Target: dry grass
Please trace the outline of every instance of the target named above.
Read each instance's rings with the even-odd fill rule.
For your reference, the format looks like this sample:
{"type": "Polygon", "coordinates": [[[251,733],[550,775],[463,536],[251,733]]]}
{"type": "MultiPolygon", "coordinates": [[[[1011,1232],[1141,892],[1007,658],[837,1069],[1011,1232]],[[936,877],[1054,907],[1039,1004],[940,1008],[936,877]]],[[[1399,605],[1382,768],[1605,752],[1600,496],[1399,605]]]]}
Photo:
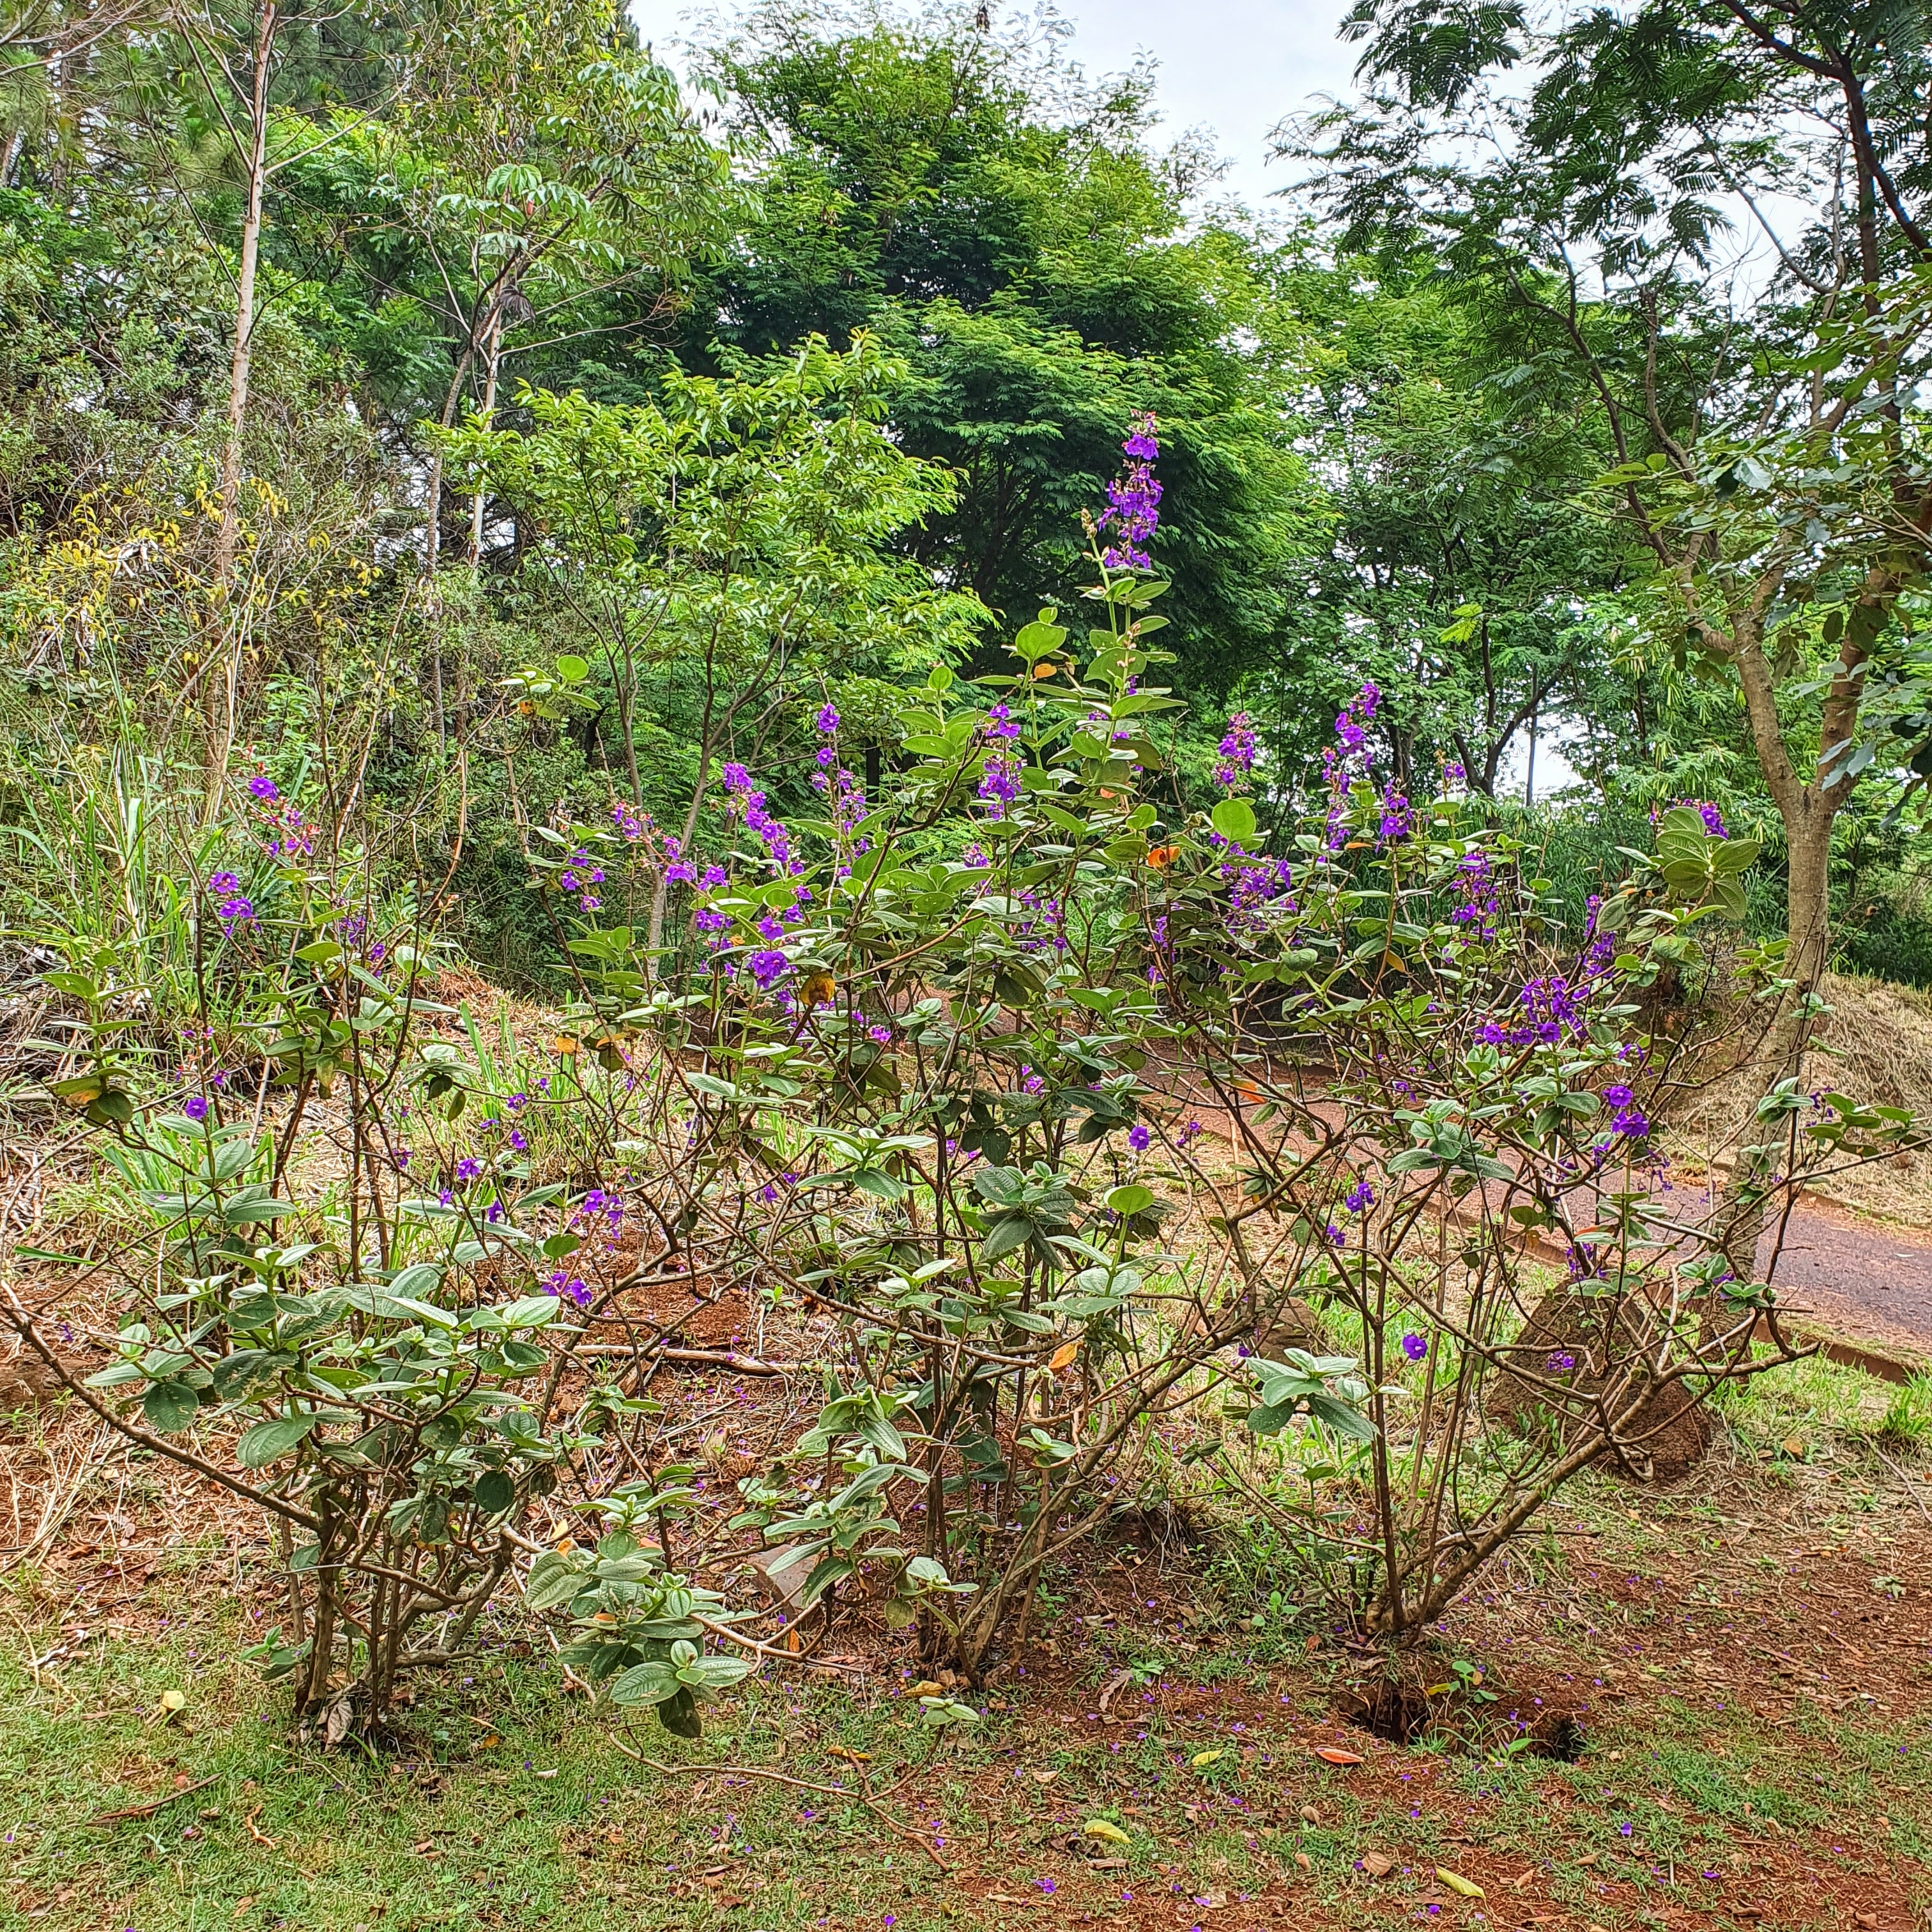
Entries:
{"type": "MultiPolygon", "coordinates": [[[[1846,974],[1829,974],[1822,989],[1832,1010],[1816,1048],[1806,1056],[1803,1076],[1808,1089],[1844,1092],[1864,1102],[1909,1108],[1924,1121],[1932,1122],[1932,992],[1846,974]]],[[[1826,1200],[1917,1228],[1932,1224],[1932,1150],[1919,1150],[1834,1175],[1813,1190],[1826,1200]]],[[[1745,1076],[1740,1072],[1712,1081],[1672,1120],[1668,1139],[1678,1158],[1704,1168],[1724,1161],[1726,1142],[1746,1106],[1745,1076]]]]}

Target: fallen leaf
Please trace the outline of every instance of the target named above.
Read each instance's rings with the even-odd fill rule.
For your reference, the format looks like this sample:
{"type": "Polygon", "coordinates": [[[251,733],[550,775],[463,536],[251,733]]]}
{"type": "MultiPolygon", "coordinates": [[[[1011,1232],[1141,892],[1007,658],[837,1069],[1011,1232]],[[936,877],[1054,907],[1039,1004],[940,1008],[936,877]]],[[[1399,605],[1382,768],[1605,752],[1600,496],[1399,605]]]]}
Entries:
{"type": "Polygon", "coordinates": [[[1300,1809],[1298,1815],[1302,1822],[1312,1825],[1319,1824],[1320,1816],[1318,1808],[1312,1804],[1304,1804],[1300,1809]]]}
{"type": "Polygon", "coordinates": [[[232,1910],[232,1917],[238,1920],[252,1908],[256,1901],[253,1894],[245,1896],[238,1901],[232,1910]]]}
{"type": "Polygon", "coordinates": [[[1360,1861],[1363,1869],[1370,1877],[1380,1878],[1387,1876],[1395,1867],[1395,1861],[1387,1855],[1375,1850],[1364,1853],[1360,1861]]]}
{"type": "Polygon", "coordinates": [[[935,1680],[923,1679],[905,1687],[900,1694],[902,1696],[916,1698],[943,1695],[944,1687],[935,1680]]]}
{"type": "Polygon", "coordinates": [[[1096,1818],[1086,1822],[1082,1828],[1085,1836],[1118,1845],[1126,1846],[1131,1843],[1130,1835],[1118,1826],[1106,1820],[1096,1818]]]}
{"type": "Polygon", "coordinates": [[[1225,1749],[1216,1748],[1202,1751],[1194,1755],[1190,1761],[1193,1768],[1200,1768],[1211,1765],[1225,1755],[1225,1749]]]}
{"type": "Polygon", "coordinates": [[[1067,1367],[1076,1360],[1081,1345],[1077,1339],[1066,1342],[1056,1350],[1049,1359],[1047,1366],[1049,1372],[1058,1373],[1067,1367]]]}
{"type": "Polygon", "coordinates": [[[871,1761],[872,1754],[857,1750],[841,1744],[835,1744],[826,1748],[824,1754],[827,1756],[841,1759],[855,1765],[861,1765],[871,1761]]]}
{"type": "Polygon", "coordinates": [[[1058,1778],[1060,1774],[1058,1769],[1036,1769],[1033,1770],[1031,1774],[1036,1781],[1042,1785],[1050,1784],[1058,1778]]]}
{"type": "Polygon", "coordinates": [[[170,1715],[178,1713],[187,1707],[188,1700],[186,1694],[177,1689],[170,1689],[162,1693],[160,1700],[160,1707],[163,1712],[170,1715]]]}
{"type": "Polygon", "coordinates": [[[1785,1454],[1796,1460],[1803,1460],[1807,1453],[1807,1444],[1801,1438],[1793,1436],[1784,1438],[1780,1445],[1785,1454]]]}
{"type": "Polygon", "coordinates": [[[1442,1868],[1436,1868],[1433,1874],[1436,1880],[1460,1897],[1473,1899],[1483,1899],[1485,1895],[1482,1888],[1458,1874],[1442,1868]]]}
{"type": "Polygon", "coordinates": [[[1345,1766],[1358,1765],[1366,1762],[1363,1756],[1337,1747],[1321,1746],[1315,1748],[1314,1754],[1329,1764],[1345,1766]]]}
{"type": "Polygon", "coordinates": [[[1312,1859],[1306,1852],[1298,1851],[1294,1855],[1295,1863],[1302,1870],[1311,1872],[1313,1869],[1312,1859]]]}

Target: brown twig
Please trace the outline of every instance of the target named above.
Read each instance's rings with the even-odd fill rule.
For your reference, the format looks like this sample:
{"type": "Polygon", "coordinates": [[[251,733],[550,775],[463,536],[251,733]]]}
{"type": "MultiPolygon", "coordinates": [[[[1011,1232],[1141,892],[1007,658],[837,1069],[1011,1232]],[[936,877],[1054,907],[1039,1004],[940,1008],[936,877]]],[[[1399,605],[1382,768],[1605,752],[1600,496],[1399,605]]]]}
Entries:
{"type": "Polygon", "coordinates": [[[166,1806],[217,1781],[217,1775],[212,1775],[146,1803],[94,1815],[85,1822],[94,1825],[151,1816],[166,1806]]]}

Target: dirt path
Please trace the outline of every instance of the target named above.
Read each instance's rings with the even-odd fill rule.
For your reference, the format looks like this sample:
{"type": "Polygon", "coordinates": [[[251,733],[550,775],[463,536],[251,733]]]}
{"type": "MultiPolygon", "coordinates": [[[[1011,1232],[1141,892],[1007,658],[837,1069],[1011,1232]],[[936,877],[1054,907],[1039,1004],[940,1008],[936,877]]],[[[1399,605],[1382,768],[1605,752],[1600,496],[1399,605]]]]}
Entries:
{"type": "MultiPolygon", "coordinates": [[[[1774,1281],[1785,1306],[1802,1325],[1908,1362],[1932,1365],[1932,1232],[1889,1225],[1808,1197],[1790,1216],[1777,1258],[1774,1281]]],[[[1190,1118],[1215,1138],[1232,1144],[1236,1136],[1231,1117],[1209,1096],[1156,1088],[1180,1118],[1190,1118]]],[[[1678,1214],[1708,1208],[1708,1198],[1700,1180],[1689,1188],[1690,1199],[1674,1204],[1678,1214]]],[[[1770,1268],[1776,1242],[1768,1231],[1760,1249],[1760,1270],[1770,1268]]]]}
{"type": "MultiPolygon", "coordinates": [[[[1775,1280],[1787,1305],[1846,1337],[1924,1354],[1932,1353],[1932,1241],[1922,1234],[1891,1228],[1820,1204],[1808,1203],[1793,1214],[1778,1262],[1775,1280]]],[[[1761,1266],[1769,1263],[1772,1244],[1768,1235],[1760,1252],[1761,1266]]]]}

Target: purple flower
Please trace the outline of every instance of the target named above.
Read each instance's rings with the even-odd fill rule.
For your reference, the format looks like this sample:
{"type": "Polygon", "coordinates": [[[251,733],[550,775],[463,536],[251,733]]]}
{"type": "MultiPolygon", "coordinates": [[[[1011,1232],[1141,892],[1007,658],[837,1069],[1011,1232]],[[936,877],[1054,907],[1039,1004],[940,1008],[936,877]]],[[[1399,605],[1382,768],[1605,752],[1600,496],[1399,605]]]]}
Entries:
{"type": "Polygon", "coordinates": [[[1151,1136],[1149,1130],[1144,1124],[1137,1123],[1130,1129],[1127,1136],[1128,1144],[1136,1153],[1144,1152],[1150,1144],[1151,1136]]]}
{"type": "Polygon", "coordinates": [[[1366,1179],[1359,1180],[1345,1198],[1345,1206],[1351,1212],[1358,1213],[1373,1204],[1376,1198],[1373,1188],[1366,1179]]]}
{"type": "Polygon", "coordinates": [[[237,894],[218,904],[217,914],[226,928],[231,929],[236,925],[246,925],[254,923],[255,914],[251,900],[237,894]]]}
{"type": "Polygon", "coordinates": [[[891,1027],[885,1024],[876,1024],[868,1028],[868,1036],[874,1041],[882,1045],[890,1042],[892,1036],[891,1027]]]}
{"type": "Polygon", "coordinates": [[[278,790],[273,781],[263,773],[250,778],[248,788],[252,797],[265,802],[273,802],[279,797],[278,790]]]}
{"type": "MultiPolygon", "coordinates": [[[[1674,808],[1688,808],[1696,812],[1709,836],[1721,839],[1726,838],[1728,835],[1720,808],[1710,800],[1684,798],[1678,800],[1674,808]]],[[[1652,820],[1654,824],[1658,814],[1653,812],[1652,820]]]]}
{"type": "Polygon", "coordinates": [[[1497,890],[1487,854],[1478,848],[1465,854],[1456,866],[1454,884],[1460,897],[1449,914],[1452,922],[1465,926],[1474,938],[1485,939],[1494,937],[1499,913],[1497,890]]]}
{"type": "Polygon", "coordinates": [[[1158,453],[1154,415],[1147,411],[1136,416],[1122,449],[1131,460],[1124,473],[1108,484],[1108,506],[1096,520],[1098,530],[1114,532],[1114,540],[1102,555],[1102,565],[1107,570],[1152,568],[1144,545],[1158,527],[1162,487],[1149,467],[1158,453]]]}
{"type": "Polygon", "coordinates": [[[460,1161],[455,1171],[455,1178],[460,1183],[466,1183],[476,1180],[482,1172],[479,1163],[473,1158],[466,1156],[460,1161]]]}
{"type": "Polygon", "coordinates": [[[841,722],[839,715],[832,703],[828,700],[817,715],[816,728],[820,734],[829,736],[838,731],[841,722]]]}
{"type": "Polygon", "coordinates": [[[1021,788],[1021,767],[1017,759],[998,754],[988,756],[978,792],[979,797],[987,804],[989,816],[995,820],[1004,818],[1006,809],[1018,796],[1021,788]]]}
{"type": "Polygon", "coordinates": [[[529,1143],[526,1137],[520,1129],[512,1128],[509,1136],[509,1143],[513,1150],[520,1153],[527,1151],[529,1143]]]}
{"type": "Polygon", "coordinates": [[[756,980],[760,992],[768,990],[774,982],[789,970],[790,962],[782,951],[770,949],[758,950],[750,955],[746,963],[756,980]]]}
{"type": "Polygon", "coordinates": [[[1402,1338],[1401,1346],[1406,1358],[1412,1363],[1419,1363],[1427,1356],[1430,1345],[1425,1338],[1414,1334],[1406,1334],[1402,1338]]]}
{"type": "Polygon", "coordinates": [[[240,884],[238,876],[231,871],[223,870],[211,874],[207,881],[207,890],[212,895],[221,896],[232,894],[238,890],[240,884]]]}
{"type": "Polygon", "coordinates": [[[392,1157],[393,1164],[399,1174],[406,1171],[412,1158],[411,1150],[406,1148],[395,1149],[392,1157]]]}
{"type": "Polygon", "coordinates": [[[209,1103],[205,1097],[198,1094],[188,1097],[183,1103],[183,1113],[190,1120],[198,1122],[206,1120],[209,1110],[209,1103]]]}
{"type": "Polygon", "coordinates": [[[1220,760],[1214,774],[1214,782],[1224,790],[1231,790],[1245,782],[1252,772],[1258,751],[1258,740],[1248,713],[1241,710],[1230,716],[1226,732],[1218,746],[1220,760]]]}
{"type": "Polygon", "coordinates": [[[989,740],[1008,740],[1018,736],[1021,730],[1019,724],[1012,718],[1010,707],[1005,703],[998,703],[989,708],[982,734],[989,740]]]}
{"type": "Polygon", "coordinates": [[[591,1292],[580,1277],[566,1277],[564,1270],[560,1268],[544,1280],[541,1285],[544,1292],[551,1296],[568,1300],[579,1307],[587,1306],[592,1299],[591,1292]]]}
{"type": "Polygon", "coordinates": [[[1575,1358],[1573,1354],[1562,1351],[1551,1352],[1546,1360],[1546,1371],[1552,1374],[1566,1372],[1575,1367],[1575,1358]]]}

